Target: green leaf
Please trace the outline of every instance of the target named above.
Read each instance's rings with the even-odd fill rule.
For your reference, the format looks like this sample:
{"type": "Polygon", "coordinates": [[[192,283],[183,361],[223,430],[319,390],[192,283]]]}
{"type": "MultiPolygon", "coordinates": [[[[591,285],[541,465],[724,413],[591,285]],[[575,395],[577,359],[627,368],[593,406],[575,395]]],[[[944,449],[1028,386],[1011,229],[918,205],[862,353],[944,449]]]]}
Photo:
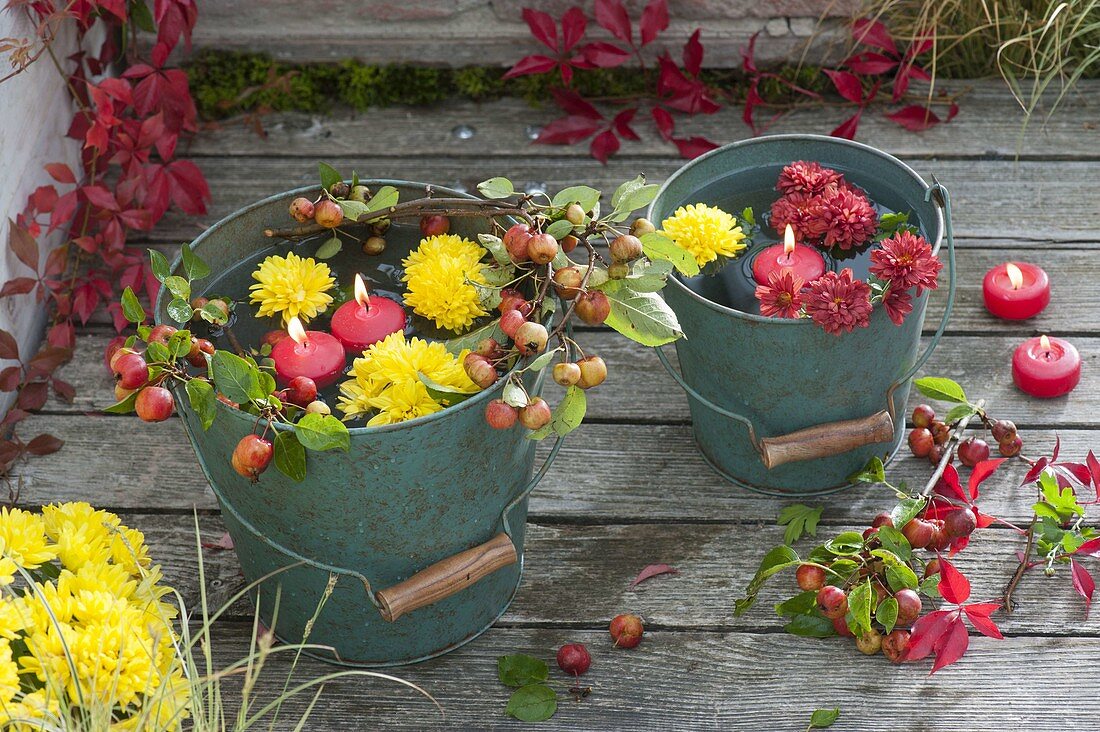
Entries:
{"type": "Polygon", "coordinates": [[[259,376],[260,392],[266,395],[271,395],[276,391],[277,385],[274,377],[272,373],[265,369],[259,369],[259,376]]]}
{"type": "MultiPolygon", "coordinates": [[[[1070,486],[1060,489],[1057,479],[1051,470],[1045,468],[1039,475],[1039,482],[1044,500],[1058,515],[1058,521],[1063,522],[1068,520],[1074,515],[1083,516],[1085,511],[1078,501],[1075,493],[1070,486]]],[[[1040,502],[1034,507],[1039,515],[1051,515],[1040,509],[1044,504],[1040,502]]]]}
{"type": "Polygon", "coordinates": [[[820,615],[805,614],[794,616],[784,627],[785,632],[798,636],[804,637],[823,638],[830,637],[836,634],[832,621],[820,615]]]}
{"type": "Polygon", "coordinates": [[[550,364],[562,352],[563,348],[559,347],[548,351],[540,355],[524,368],[527,370],[535,372],[540,371],[550,364]]]}
{"type": "Polygon", "coordinates": [[[166,278],[163,283],[174,296],[185,300],[189,300],[191,292],[190,283],[183,277],[177,275],[173,275],[166,278]]]}
{"type": "Polygon", "coordinates": [[[676,315],[660,296],[653,292],[641,293],[636,292],[618,280],[610,281],[602,288],[610,302],[610,313],[605,322],[609,326],[630,339],[647,346],[660,346],[678,339],[683,336],[676,315]]]}
{"type": "Polygon", "coordinates": [[[756,223],[754,211],[751,207],[745,207],[741,213],[741,219],[751,227],[755,227],[756,223]]]}
{"type": "Polygon", "coordinates": [[[568,388],[564,397],[553,411],[552,428],[557,435],[564,437],[579,426],[583,420],[586,410],[586,395],[584,390],[575,385],[568,388]]]}
{"type": "Polygon", "coordinates": [[[878,531],[875,535],[879,540],[882,548],[892,553],[897,556],[903,561],[909,561],[912,556],[912,549],[910,544],[900,530],[891,526],[884,525],[879,527],[878,531]]]}
{"type": "Polygon", "coordinates": [[[146,355],[146,361],[150,363],[165,362],[173,360],[173,354],[165,344],[158,342],[151,342],[147,344],[146,355]]]}
{"type": "Polygon", "coordinates": [[[299,440],[305,448],[318,451],[325,451],[333,449],[339,449],[347,452],[350,448],[350,436],[347,426],[333,415],[324,415],[316,413],[306,413],[295,425],[295,432],[299,440]]]}
{"type": "Polygon", "coordinates": [[[194,312],[187,300],[179,297],[175,297],[167,304],[167,313],[173,320],[181,325],[190,321],[194,312]]]}
{"type": "Polygon", "coordinates": [[[217,401],[215,392],[211,384],[207,381],[193,378],[187,381],[185,388],[192,408],[199,418],[203,431],[208,430],[215,418],[217,401]]]}
{"type": "Polygon", "coordinates": [[[800,561],[798,555],[788,546],[784,544],[773,548],[764,557],[755,575],[746,587],[745,596],[735,601],[735,615],[739,616],[749,610],[754,603],[759,592],[768,578],[778,572],[790,567],[798,565],[800,561]]]}
{"type": "Polygon", "coordinates": [[[332,185],[343,180],[340,174],[336,169],[324,162],[318,162],[319,171],[319,175],[321,186],[326,190],[330,189],[332,185]]]}
{"type": "Polygon", "coordinates": [[[969,404],[958,404],[950,409],[947,413],[944,418],[945,423],[952,424],[960,420],[970,416],[976,413],[977,409],[973,406],[969,404]]]}
{"type": "Polygon", "coordinates": [[[664,260],[648,261],[643,259],[638,261],[634,266],[632,272],[625,279],[626,285],[636,292],[657,292],[663,289],[667,283],[667,279],[673,270],[674,266],[671,262],[664,260]]]}
{"type": "Polygon", "coordinates": [[[618,209],[624,198],[641,188],[646,184],[646,179],[644,175],[640,175],[633,179],[628,180],[619,185],[612,195],[610,203],[613,209],[618,209]]]}
{"type": "Polygon", "coordinates": [[[483,247],[489,251],[497,263],[503,266],[511,266],[511,260],[506,248],[501,238],[491,234],[478,234],[478,238],[483,247]]]}
{"type": "Polygon", "coordinates": [[[228,322],[228,318],[222,310],[209,302],[200,311],[200,317],[206,322],[217,325],[222,325],[228,322]]]}
{"type": "Polygon", "coordinates": [[[879,605],[874,616],[878,622],[883,625],[887,634],[893,630],[897,620],[898,608],[898,601],[893,597],[886,597],[879,605]]]}
{"type": "Polygon", "coordinates": [[[170,274],[170,265],[166,257],[161,252],[149,248],[148,252],[150,260],[150,267],[153,274],[158,281],[163,282],[170,274]]]}
{"type": "Polygon", "coordinates": [[[790,545],[806,534],[816,537],[816,529],[823,510],[821,507],[812,507],[801,504],[795,504],[782,508],[778,516],[777,525],[786,526],[784,543],[790,545]]]}
{"type": "Polygon", "coordinates": [[[817,709],[812,713],[810,723],[810,728],[827,728],[836,722],[840,715],[840,708],[832,709],[817,709]]]}
{"type": "Polygon", "coordinates": [[[440,384],[436,382],[421,372],[417,373],[419,379],[425,386],[431,398],[444,406],[451,406],[479,393],[481,390],[476,388],[472,391],[465,391],[452,387],[440,384]]]}
{"type": "Polygon", "coordinates": [[[869,579],[858,584],[848,593],[848,614],[850,618],[849,624],[854,634],[858,637],[867,633],[872,629],[871,622],[871,614],[873,599],[875,595],[869,579]]]}
{"type": "Polygon", "coordinates": [[[526,654],[515,654],[498,657],[498,678],[504,685],[512,687],[520,687],[545,681],[548,677],[549,670],[548,666],[544,661],[526,654]]]}
{"type": "Polygon", "coordinates": [[[398,189],[392,186],[382,186],[366,204],[369,213],[377,212],[392,207],[398,203],[400,195],[398,189]]]}
{"type": "Polygon", "coordinates": [[[892,509],[891,513],[892,525],[900,530],[921,511],[924,507],[926,499],[918,497],[919,498],[908,498],[901,501],[892,509]]]}
{"type": "Polygon", "coordinates": [[[551,223],[546,229],[545,233],[559,240],[572,233],[574,228],[573,224],[567,220],[563,219],[551,223]]]}
{"type": "Polygon", "coordinates": [[[839,556],[850,556],[855,555],[862,551],[864,546],[864,540],[860,532],[852,531],[846,531],[825,542],[824,546],[830,551],[839,556]]]}
{"type": "Polygon", "coordinates": [[[526,393],[522,387],[513,379],[509,379],[502,392],[502,400],[507,404],[514,407],[519,408],[526,406],[528,402],[528,398],[526,393]]]}
{"type": "Polygon", "coordinates": [[[919,592],[929,597],[935,598],[940,596],[938,586],[940,578],[940,573],[936,573],[923,579],[920,584],[919,592]]]}
{"type": "Polygon", "coordinates": [[[125,414],[132,413],[135,409],[135,404],[138,392],[135,391],[122,400],[102,410],[107,413],[118,414],[125,414]]]}
{"type": "Polygon", "coordinates": [[[699,274],[700,269],[694,257],[691,253],[677,245],[674,240],[662,233],[656,231],[643,235],[640,239],[643,245],[643,252],[652,260],[665,260],[671,262],[678,271],[686,276],[694,276],[699,274]]]}
{"type": "Polygon", "coordinates": [[[916,388],[924,395],[935,400],[960,403],[966,403],[967,401],[963,388],[956,382],[950,379],[942,377],[924,377],[913,381],[916,388]]]}
{"type": "Polygon", "coordinates": [[[858,472],[849,477],[849,482],[883,483],[886,479],[884,466],[882,460],[876,456],[872,456],[864,467],[858,472]]]}
{"type": "Polygon", "coordinates": [[[477,188],[480,193],[487,198],[492,199],[501,199],[509,197],[515,193],[514,185],[509,179],[502,177],[494,177],[477,184],[477,188]]]}
{"type": "Polygon", "coordinates": [[[345,220],[356,222],[362,216],[370,212],[366,204],[367,203],[354,200],[338,200],[337,202],[343,213],[345,220]]]}
{"type": "Polygon", "coordinates": [[[892,591],[896,592],[902,589],[916,589],[920,586],[920,582],[918,578],[911,568],[907,564],[901,563],[896,564],[888,564],[886,568],[886,573],[887,581],[892,591]]]}
{"type": "Polygon", "coordinates": [[[187,355],[191,349],[191,335],[189,331],[185,330],[176,330],[169,338],[167,342],[167,346],[172,358],[181,358],[187,355]]]}
{"type": "Polygon", "coordinates": [[[192,281],[205,278],[211,273],[211,269],[194,251],[189,244],[185,244],[181,247],[182,263],[188,279],[192,281]]]}
{"type": "Polygon", "coordinates": [[[800,593],[791,597],[775,606],[776,613],[780,616],[790,616],[808,614],[816,612],[816,599],[817,591],[809,590],[800,593]]]}
{"type": "Polygon", "coordinates": [[[588,186],[580,185],[565,188],[557,193],[552,199],[551,204],[554,208],[565,208],[571,203],[578,203],[586,213],[592,210],[599,201],[601,193],[597,190],[588,186]]]}
{"type": "Polygon", "coordinates": [[[128,285],[124,291],[121,298],[121,303],[124,316],[129,322],[136,324],[142,323],[146,319],[146,314],[137,297],[128,285]]]}
{"type": "Polygon", "coordinates": [[[556,692],[544,684],[531,684],[517,689],[510,698],[506,708],[506,713],[521,721],[528,722],[539,722],[544,721],[552,717],[557,709],[556,692]]]}
{"type": "Polygon", "coordinates": [[[243,405],[254,399],[264,396],[260,387],[259,373],[257,367],[248,361],[226,350],[217,349],[211,358],[210,368],[216,389],[232,401],[243,405]]]}
{"type": "Polygon", "coordinates": [[[322,260],[328,259],[334,256],[340,252],[343,245],[342,241],[338,235],[334,234],[319,246],[315,253],[315,257],[322,260]]]}
{"type": "Polygon", "coordinates": [[[487,324],[465,334],[444,341],[444,345],[450,353],[457,355],[466,350],[474,350],[480,341],[489,338],[494,338],[499,342],[503,343],[506,339],[499,326],[499,317],[487,324]]]}
{"type": "Polygon", "coordinates": [[[612,220],[621,221],[630,216],[634,211],[648,206],[655,198],[659,188],[655,183],[636,187],[625,193],[620,199],[617,204],[613,204],[612,220]]]}
{"type": "Polygon", "coordinates": [[[300,482],[306,477],[306,456],[305,449],[293,431],[285,430],[277,432],[274,441],[274,465],[282,473],[293,480],[300,482]]]}

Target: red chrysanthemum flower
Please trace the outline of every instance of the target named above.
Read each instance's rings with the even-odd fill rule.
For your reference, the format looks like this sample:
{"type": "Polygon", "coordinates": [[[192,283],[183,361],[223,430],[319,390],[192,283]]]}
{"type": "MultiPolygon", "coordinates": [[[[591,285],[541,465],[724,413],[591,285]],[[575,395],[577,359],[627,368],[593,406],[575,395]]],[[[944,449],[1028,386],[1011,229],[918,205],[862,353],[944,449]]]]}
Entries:
{"type": "Polygon", "coordinates": [[[851,268],[846,268],[839,273],[829,271],[809,284],[807,291],[803,295],[803,305],[807,314],[828,333],[835,334],[850,332],[856,327],[868,327],[872,308],[870,299],[871,291],[870,286],[865,282],[854,278],[851,268]]]}
{"type": "Polygon", "coordinates": [[[848,186],[830,187],[821,197],[821,205],[813,210],[818,216],[807,223],[810,232],[822,238],[822,245],[827,248],[835,246],[845,250],[859,247],[872,239],[877,231],[878,217],[866,196],[860,190],[848,186]]]}
{"type": "Polygon", "coordinates": [[[843,176],[833,170],[822,166],[818,162],[796,161],[784,167],[778,179],[776,188],[785,195],[796,193],[811,195],[817,195],[823,193],[828,185],[841,184],[843,180],[843,176]]]}
{"type": "Polygon", "coordinates": [[[911,295],[907,290],[897,289],[891,286],[883,300],[883,304],[889,317],[896,325],[900,326],[913,308],[911,295]]]}
{"type": "Polygon", "coordinates": [[[809,243],[818,243],[822,236],[819,221],[822,214],[822,198],[819,196],[801,193],[793,193],[780,198],[772,204],[770,224],[781,237],[787,225],[791,225],[798,240],[809,243]]]}
{"type": "Polygon", "coordinates": [[[870,271],[877,277],[891,282],[891,290],[901,290],[906,291],[915,286],[919,295],[926,289],[936,289],[938,285],[938,274],[944,265],[932,252],[932,247],[924,238],[906,231],[899,231],[889,238],[882,241],[880,247],[871,253],[870,271]]]}
{"type": "Polygon", "coordinates": [[[771,272],[768,277],[768,283],[756,286],[755,295],[760,303],[761,314],[768,317],[795,318],[799,317],[802,304],[800,294],[804,284],[803,280],[787,268],[771,272]]]}

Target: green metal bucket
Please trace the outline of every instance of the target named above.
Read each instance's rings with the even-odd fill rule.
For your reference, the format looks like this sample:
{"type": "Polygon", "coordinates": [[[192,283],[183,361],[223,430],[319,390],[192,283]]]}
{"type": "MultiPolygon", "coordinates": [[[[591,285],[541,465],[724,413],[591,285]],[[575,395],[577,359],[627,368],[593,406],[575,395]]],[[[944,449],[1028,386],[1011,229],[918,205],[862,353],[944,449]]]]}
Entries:
{"type": "MultiPolygon", "coordinates": [[[[253,431],[255,418],[219,402],[213,426],[205,432],[186,398],[177,393],[177,403],[190,441],[220,505],[247,581],[263,580],[254,595],[260,619],[283,640],[299,643],[308,632],[308,643],[332,648],[313,655],[341,664],[370,667],[406,664],[444,654],[481,634],[506,610],[520,582],[528,495],[547,470],[560,445],[560,439],[539,471],[533,475],[535,443],[524,438],[523,430],[499,431],[489,428],[483,415],[486,402],[500,395],[503,378],[495,386],[447,410],[396,425],[351,428],[351,452],[309,453],[306,481],[299,483],[270,468],[255,485],[233,471],[229,460],[236,442],[253,431]]],[[[315,187],[282,193],[249,206],[214,224],[190,246],[217,272],[231,268],[273,242],[262,234],[270,225],[286,220],[288,203],[296,196],[317,191],[315,187]]],[[[394,225],[388,234],[383,264],[396,264],[420,238],[416,226],[394,225]]],[[[363,181],[368,186],[395,185],[405,198],[424,194],[424,184],[399,181],[363,181]]],[[[455,231],[473,236],[478,220],[455,220],[455,231]]],[[[163,290],[156,309],[156,322],[169,322],[163,290]]],[[[434,187],[440,195],[461,196],[460,192],[434,187]]],[[[542,387],[538,381],[528,386],[533,395],[542,387]]]]}
{"type": "MultiPolygon", "coordinates": [[[[876,455],[888,462],[904,437],[906,403],[912,379],[937,345],[952,309],[955,287],[955,266],[949,195],[936,181],[931,186],[900,160],[866,145],[830,137],[811,135],[776,135],[731,144],[694,159],[665,181],[648,213],[657,226],[683,204],[706,203],[728,208],[752,191],[756,205],[763,205],[783,166],[797,160],[815,160],[844,174],[848,180],[865,189],[874,201],[892,210],[906,212],[938,252],[946,235],[949,273],[946,310],[935,334],[923,352],[918,354],[928,294],[913,298],[913,311],[901,326],[895,326],[881,306],[874,309],[869,327],[838,336],[830,335],[810,321],[768,318],[715,303],[718,278],[671,279],[663,294],[678,317],[686,338],[675,342],[681,371],[677,372],[658,348],[658,356],[688,394],[696,443],[706,460],[726,479],[739,486],[769,495],[802,496],[829,493],[850,486],[850,477],[876,455]]],[[[759,246],[726,267],[746,267],[759,246]]]]}

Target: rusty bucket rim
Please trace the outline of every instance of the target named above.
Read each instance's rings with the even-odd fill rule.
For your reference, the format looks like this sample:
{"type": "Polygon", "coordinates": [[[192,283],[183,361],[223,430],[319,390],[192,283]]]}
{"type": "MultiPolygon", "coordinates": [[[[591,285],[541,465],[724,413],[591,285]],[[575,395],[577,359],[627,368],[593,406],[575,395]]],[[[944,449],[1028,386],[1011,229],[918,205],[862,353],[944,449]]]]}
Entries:
{"type": "MultiPolygon", "coordinates": [[[[725,153],[730,150],[761,144],[768,144],[777,140],[793,140],[820,143],[855,148],[874,155],[896,165],[903,170],[926,191],[932,187],[910,166],[898,158],[873,146],[851,140],[823,135],[803,133],[784,133],[750,138],[727,144],[696,157],[679,168],[663,182],[646,212],[648,218],[653,219],[655,207],[667,190],[679,177],[704,160],[725,153]]],[[[678,276],[670,276],[667,285],[678,288],[680,293],[719,313],[756,323],[766,323],[777,327],[804,328],[815,326],[812,320],[805,318],[775,318],[746,312],[720,304],[701,295],[685,285],[678,276]]],[[[945,234],[945,223],[942,207],[935,206],[937,235],[932,247],[935,254],[939,251],[945,234]]]]}
{"type": "MultiPolygon", "coordinates": [[[[458,413],[476,404],[481,404],[498,392],[502,391],[507,379],[517,370],[524,359],[518,359],[511,369],[500,377],[494,385],[463,401],[434,413],[398,423],[385,425],[347,427],[351,435],[395,432],[420,426],[458,413]]],[[[254,210],[276,203],[280,200],[319,189],[319,184],[312,184],[276,193],[236,209],[213,223],[193,240],[185,245],[193,250],[207,238],[214,235],[223,224],[254,210]]],[[[472,194],[449,187],[419,181],[383,178],[359,179],[361,184],[401,187],[430,187],[433,191],[456,197],[476,199],[472,194]]],[[[218,411],[240,419],[251,420],[253,416],[242,410],[231,407],[218,400],[214,406],[218,411]]],[[[167,288],[160,288],[154,310],[154,323],[161,324],[160,315],[167,288]]],[[[294,425],[275,422],[272,426],[275,431],[294,430],[294,425]]],[[[172,261],[170,271],[174,272],[182,266],[182,251],[172,261]]]]}

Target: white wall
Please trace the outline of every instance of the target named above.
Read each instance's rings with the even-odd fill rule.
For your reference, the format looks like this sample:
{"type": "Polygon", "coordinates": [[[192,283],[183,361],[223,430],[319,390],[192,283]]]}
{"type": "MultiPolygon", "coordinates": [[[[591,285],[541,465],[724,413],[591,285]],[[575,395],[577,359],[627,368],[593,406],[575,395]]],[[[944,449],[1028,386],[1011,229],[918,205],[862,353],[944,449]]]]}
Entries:
{"type": "MultiPolygon", "coordinates": [[[[29,276],[29,272],[8,248],[9,221],[24,209],[28,195],[51,180],[43,167],[46,163],[60,161],[68,163],[74,171],[78,171],[80,144],[64,136],[72,119],[72,106],[64,81],[48,57],[44,55],[22,73],[0,84],[0,247],[0,284],[15,276],[29,276]]],[[[24,360],[35,352],[42,337],[46,306],[37,304],[31,293],[0,299],[0,327],[15,335],[24,360]]],[[[0,11],[0,37],[28,37],[34,33],[22,12],[0,11]]],[[[55,40],[54,51],[63,60],[75,47],[73,29],[68,28],[55,40]]],[[[14,395],[0,395],[0,414],[8,409],[14,395]]],[[[43,244],[41,255],[61,241],[56,234],[43,244]]],[[[0,65],[0,76],[8,73],[9,65],[5,58],[0,65]]]]}

